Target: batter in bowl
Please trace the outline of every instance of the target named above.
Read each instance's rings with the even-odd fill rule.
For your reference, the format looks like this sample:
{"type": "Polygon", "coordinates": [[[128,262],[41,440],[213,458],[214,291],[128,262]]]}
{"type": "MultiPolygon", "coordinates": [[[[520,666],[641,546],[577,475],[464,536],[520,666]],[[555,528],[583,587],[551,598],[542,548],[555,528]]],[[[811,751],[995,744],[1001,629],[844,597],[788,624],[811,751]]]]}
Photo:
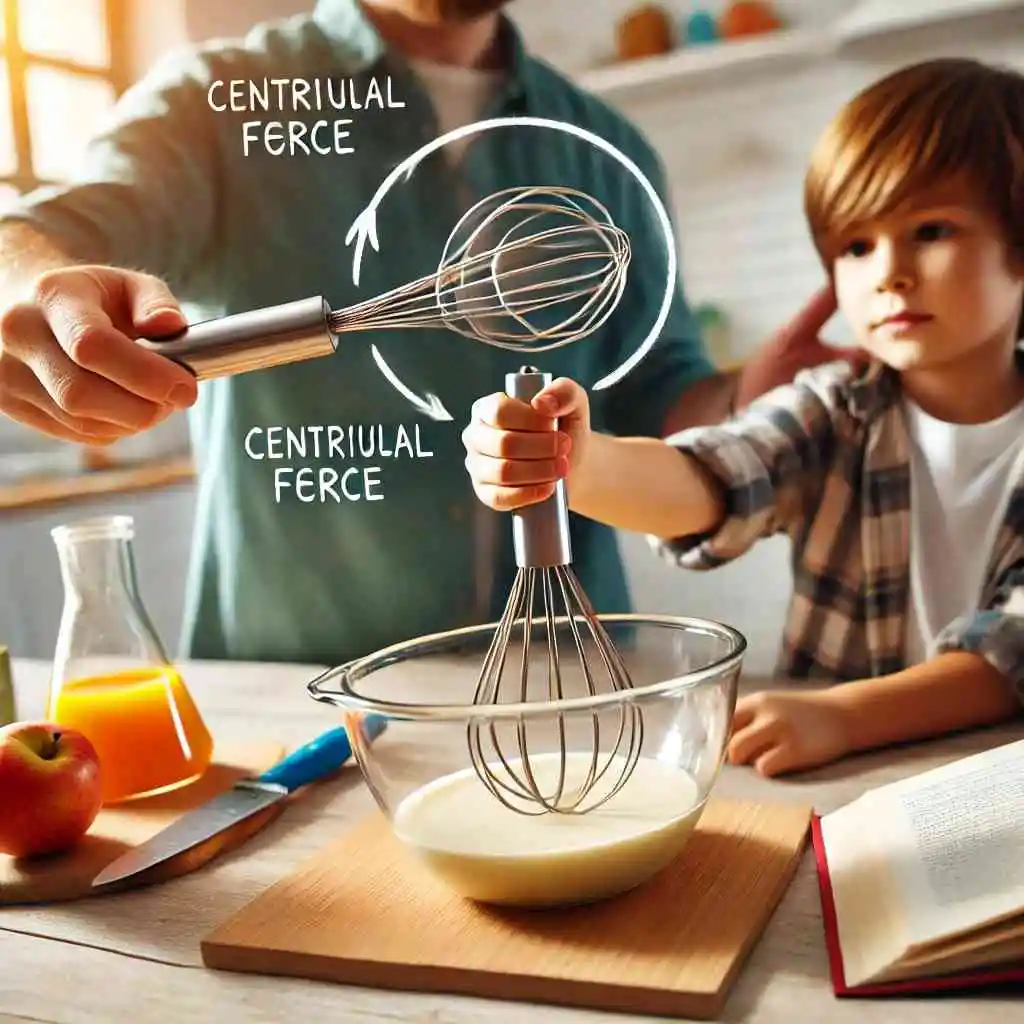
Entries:
{"type": "MultiPolygon", "coordinates": [[[[641,757],[624,787],[605,803],[585,814],[519,814],[503,805],[485,787],[472,768],[442,777],[408,795],[398,806],[392,823],[397,837],[415,851],[439,877],[464,896],[483,902],[524,906],[550,906],[586,903],[616,895],[648,880],[677,856],[697,825],[705,803],[695,779],[677,765],[641,757]]],[[[559,771],[559,754],[546,754],[530,758],[531,767],[545,792],[553,791],[559,771]]],[[[584,778],[592,765],[590,752],[567,755],[567,788],[570,792],[573,780],[584,778]]],[[[612,764],[607,776],[617,780],[621,766],[612,764]]]]}

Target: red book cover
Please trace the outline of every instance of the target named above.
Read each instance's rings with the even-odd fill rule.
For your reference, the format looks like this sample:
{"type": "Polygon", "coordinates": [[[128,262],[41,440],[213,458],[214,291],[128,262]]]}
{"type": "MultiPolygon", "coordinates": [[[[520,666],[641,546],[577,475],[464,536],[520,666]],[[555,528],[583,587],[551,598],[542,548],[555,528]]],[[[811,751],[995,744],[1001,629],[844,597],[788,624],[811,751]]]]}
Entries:
{"type": "Polygon", "coordinates": [[[1018,987],[1024,984],[1024,963],[977,970],[956,974],[850,987],[846,985],[840,944],[837,919],[825,849],[821,831],[820,816],[814,815],[811,822],[811,834],[820,891],[825,938],[834,993],[840,997],[862,997],[937,994],[1000,986],[1018,987]]]}

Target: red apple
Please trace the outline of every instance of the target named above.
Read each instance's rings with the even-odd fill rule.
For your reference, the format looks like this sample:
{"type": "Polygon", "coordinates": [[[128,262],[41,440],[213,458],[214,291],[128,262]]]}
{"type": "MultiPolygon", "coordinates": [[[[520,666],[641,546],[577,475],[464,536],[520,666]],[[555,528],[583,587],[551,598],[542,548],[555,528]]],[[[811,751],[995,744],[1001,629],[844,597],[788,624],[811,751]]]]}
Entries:
{"type": "Polygon", "coordinates": [[[75,844],[90,828],[101,807],[102,795],[99,758],[93,745],[82,733],[50,723],[15,722],[0,729],[0,853],[21,857],[60,852],[75,844]]]}

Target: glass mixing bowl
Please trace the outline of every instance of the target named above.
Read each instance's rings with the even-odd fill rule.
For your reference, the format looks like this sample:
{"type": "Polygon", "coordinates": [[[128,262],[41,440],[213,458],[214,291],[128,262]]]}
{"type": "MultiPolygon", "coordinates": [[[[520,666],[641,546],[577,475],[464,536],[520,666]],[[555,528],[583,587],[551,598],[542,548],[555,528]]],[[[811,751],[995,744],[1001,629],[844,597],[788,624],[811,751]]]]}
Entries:
{"type": "Polygon", "coordinates": [[[586,903],[620,894],[650,879],[678,856],[694,830],[720,770],[729,733],[746,641],[734,628],[711,621],[670,616],[601,615],[600,620],[629,674],[633,687],[615,691],[604,679],[600,654],[591,648],[584,664],[568,619],[534,623],[527,645],[521,635],[509,641],[500,691],[481,704],[475,697],[485,657],[495,635],[495,623],[412,639],[325,672],[307,685],[313,698],[341,708],[353,751],[368,786],[396,835],[435,875],[464,897],[487,903],[534,907],[586,903]],[[548,641],[557,644],[562,699],[552,689],[548,641]],[[579,813],[565,813],[572,796],[587,792],[579,813]],[[536,797],[554,803],[560,792],[559,812],[546,810],[536,797]],[[598,692],[588,689],[588,671],[598,692]]]}

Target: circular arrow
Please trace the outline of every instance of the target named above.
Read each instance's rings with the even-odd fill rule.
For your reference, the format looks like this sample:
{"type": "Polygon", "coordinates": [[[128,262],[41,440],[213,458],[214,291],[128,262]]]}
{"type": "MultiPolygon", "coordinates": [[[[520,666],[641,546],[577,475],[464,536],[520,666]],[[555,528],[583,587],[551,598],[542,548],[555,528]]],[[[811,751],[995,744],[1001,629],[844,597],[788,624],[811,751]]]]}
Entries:
{"type": "MultiPolygon", "coordinates": [[[[531,126],[557,130],[587,141],[618,161],[643,188],[654,209],[663,233],[667,261],[666,284],[661,306],[653,324],[635,351],[616,368],[593,385],[594,391],[607,388],[622,378],[643,359],[656,341],[669,315],[677,270],[675,243],[670,218],[658,194],[645,174],[630,158],[606,140],[587,130],[572,124],[545,118],[522,116],[496,118],[475,122],[450,131],[422,146],[393,169],[383,181],[367,206],[354,220],[346,236],[345,244],[354,244],[353,259],[353,282],[358,284],[366,240],[379,252],[376,218],[376,210],[391,189],[403,176],[407,181],[419,163],[432,153],[457,140],[497,128],[531,126]]],[[[377,353],[378,364],[383,360],[377,353]]]]}

